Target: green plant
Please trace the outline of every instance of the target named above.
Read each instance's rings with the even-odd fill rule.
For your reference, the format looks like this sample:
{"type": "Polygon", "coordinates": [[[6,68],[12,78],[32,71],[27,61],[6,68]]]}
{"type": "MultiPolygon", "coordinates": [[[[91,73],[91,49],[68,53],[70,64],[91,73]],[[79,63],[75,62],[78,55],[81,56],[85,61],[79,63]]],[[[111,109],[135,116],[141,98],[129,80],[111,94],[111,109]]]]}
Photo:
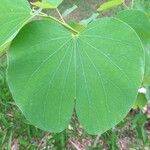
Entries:
{"type": "Polygon", "coordinates": [[[97,19],[90,23],[80,31],[65,22],[57,8],[61,1],[57,3],[49,3],[50,1],[31,3],[35,6],[45,8],[56,9],[61,19],[61,21],[54,17],[43,13],[41,8],[31,10],[29,5],[26,0],[16,0],[12,2],[8,0],[2,0],[0,8],[0,23],[1,27],[0,32],[0,49],[1,53],[5,53],[6,47],[10,45],[8,52],[8,64],[7,77],[10,90],[16,103],[30,122],[41,129],[53,132],[60,132],[66,128],[73,112],[74,107],[79,120],[88,133],[93,134],[100,134],[113,127],[122,120],[134,104],[141,85],[149,85],[150,74],[149,67],[149,52],[150,34],[149,29],[150,23],[149,19],[144,12],[133,10],[128,10],[121,12],[115,17],[97,19]],[[140,23],[142,18],[142,26],[140,23]]]}

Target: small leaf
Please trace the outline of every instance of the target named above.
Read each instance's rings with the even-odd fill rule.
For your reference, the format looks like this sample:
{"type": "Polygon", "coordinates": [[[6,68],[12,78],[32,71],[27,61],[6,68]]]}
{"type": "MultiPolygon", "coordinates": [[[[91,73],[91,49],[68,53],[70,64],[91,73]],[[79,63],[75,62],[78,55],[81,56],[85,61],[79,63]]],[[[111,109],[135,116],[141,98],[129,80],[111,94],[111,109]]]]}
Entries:
{"type": "Polygon", "coordinates": [[[146,115],[142,113],[138,114],[134,117],[134,118],[132,122],[135,126],[135,127],[138,126],[142,126],[146,123],[147,119],[146,115]]]}
{"type": "Polygon", "coordinates": [[[68,23],[72,28],[79,32],[83,31],[83,30],[87,27],[79,23],[77,23],[73,21],[72,21],[68,23]]]}
{"type": "Polygon", "coordinates": [[[14,1],[8,0],[1,0],[0,5],[0,47],[1,47],[0,49],[4,49],[2,47],[13,39],[22,27],[32,18],[31,11],[30,7],[27,1],[25,0],[12,0],[14,1]]]}
{"type": "Polygon", "coordinates": [[[147,86],[146,89],[146,97],[149,102],[150,100],[150,86],[147,86]]]}
{"type": "Polygon", "coordinates": [[[144,126],[147,121],[147,116],[146,115],[142,113],[138,113],[133,119],[132,122],[133,125],[132,125],[135,129],[136,133],[137,131],[138,138],[142,139],[144,143],[146,141],[147,137],[144,126]]]}
{"type": "Polygon", "coordinates": [[[4,54],[8,49],[10,45],[11,42],[8,42],[6,43],[1,46],[0,47],[0,56],[4,54]]]}
{"type": "Polygon", "coordinates": [[[67,127],[75,107],[77,115],[80,122],[87,132],[91,134],[100,134],[113,127],[125,117],[135,102],[136,96],[144,75],[144,54],[141,42],[134,30],[129,27],[126,23],[114,18],[105,18],[96,20],[89,24],[85,30],[76,35],[72,35],[72,33],[62,26],[54,21],[44,20],[33,21],[25,26],[13,41],[8,52],[8,66],[7,75],[8,83],[14,99],[19,107],[30,122],[39,128],[53,132],[60,132],[67,127]]]}
{"type": "Polygon", "coordinates": [[[64,1],[62,0],[42,0],[43,3],[49,3],[50,7],[49,7],[50,9],[52,5],[54,7],[52,8],[56,8],[64,1]]]}
{"type": "Polygon", "coordinates": [[[150,1],[148,0],[135,0],[134,3],[134,4],[133,8],[144,12],[145,13],[150,17],[150,1]]]}
{"type": "Polygon", "coordinates": [[[37,1],[36,2],[32,2],[30,3],[34,6],[39,7],[43,9],[47,9],[48,8],[54,9],[55,7],[55,6],[47,2],[43,2],[37,1]]]}
{"type": "Polygon", "coordinates": [[[124,11],[120,11],[122,12],[118,13],[117,17],[122,20],[128,24],[136,31],[143,43],[145,50],[145,72],[143,84],[146,85],[150,85],[150,66],[149,68],[150,64],[150,21],[148,17],[145,13],[138,10],[126,10],[124,11]]]}
{"type": "Polygon", "coordinates": [[[66,10],[62,15],[64,17],[68,16],[68,15],[78,8],[76,5],[73,5],[71,8],[67,9],[66,10]]]}
{"type": "Polygon", "coordinates": [[[97,18],[99,14],[98,13],[94,13],[88,18],[80,21],[80,24],[84,25],[85,26],[86,26],[91,22],[95,20],[97,19],[95,18],[97,18]]]}
{"type": "Polygon", "coordinates": [[[139,93],[137,97],[137,99],[134,105],[134,108],[138,108],[136,107],[141,108],[142,108],[147,104],[147,100],[145,94],[143,93],[139,93]]]}
{"type": "Polygon", "coordinates": [[[103,11],[111,9],[120,5],[123,4],[124,0],[111,0],[109,1],[104,3],[96,10],[99,11],[103,11]]]}

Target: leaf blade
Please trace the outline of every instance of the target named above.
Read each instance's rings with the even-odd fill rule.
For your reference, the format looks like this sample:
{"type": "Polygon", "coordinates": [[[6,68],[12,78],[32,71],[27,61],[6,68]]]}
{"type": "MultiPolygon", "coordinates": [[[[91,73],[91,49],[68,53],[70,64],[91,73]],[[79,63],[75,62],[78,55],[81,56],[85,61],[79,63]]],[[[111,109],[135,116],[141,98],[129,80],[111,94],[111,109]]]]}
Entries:
{"type": "Polygon", "coordinates": [[[27,1],[21,0],[20,1],[16,0],[12,2],[12,1],[7,0],[3,0],[1,1],[0,10],[0,27],[1,25],[0,34],[0,46],[3,47],[6,43],[11,41],[16,35],[21,28],[30,20],[31,16],[30,12],[31,12],[30,6],[29,5],[27,1]]]}
{"type": "MultiPolygon", "coordinates": [[[[67,72],[73,74],[73,71],[70,70],[69,64],[66,62],[70,61],[73,49],[71,50],[69,49],[71,45],[70,35],[64,28],[61,32],[60,24],[59,26],[58,23],[53,23],[49,21],[45,20],[46,21],[39,21],[31,23],[19,34],[12,44],[9,53],[9,61],[12,63],[9,63],[8,75],[9,85],[11,90],[13,94],[14,98],[24,114],[31,123],[36,125],[44,130],[48,130],[51,132],[60,132],[66,128],[67,126],[73,110],[73,104],[74,96],[70,96],[75,93],[73,92],[74,86],[70,87],[71,84],[68,85],[68,80],[73,83],[72,79],[73,75],[69,77],[67,72]],[[18,87],[22,87],[22,91],[25,91],[21,94],[19,94],[18,87]],[[18,78],[16,83],[13,82],[12,78],[18,78]],[[65,90],[67,84],[71,92],[65,90]],[[36,40],[32,40],[32,36],[33,34],[36,40]],[[37,44],[37,39],[42,42],[37,44]],[[14,60],[11,56],[15,53],[14,60]],[[23,58],[27,56],[27,57],[25,62],[23,58]],[[24,65],[24,69],[19,67],[24,65]],[[71,98],[66,99],[66,95],[71,98]],[[23,35],[23,39],[19,38],[23,35]],[[15,47],[19,47],[17,51],[15,47]],[[21,76],[19,74],[25,72],[21,76]],[[32,65],[29,62],[31,59],[32,65]],[[17,65],[13,66],[14,62],[17,65]],[[51,72],[48,71],[50,67],[51,72]],[[57,33],[54,31],[57,29],[57,33]],[[41,37],[38,37],[40,33],[41,37]],[[55,42],[59,42],[56,45],[55,42]],[[38,55],[40,55],[40,61],[38,55]],[[18,76],[15,75],[17,72],[18,76]],[[49,49],[50,47],[53,47],[49,50],[49,49]],[[25,79],[26,83],[23,81],[25,79]],[[39,111],[40,107],[42,109],[39,111]],[[15,72],[13,71],[15,68],[15,72]],[[20,73],[18,72],[20,69],[20,73]],[[24,47],[22,45],[23,43],[24,47]],[[40,48],[37,47],[40,46],[40,48]],[[43,49],[43,51],[40,50],[43,49]],[[52,85],[55,84],[55,86],[52,85]],[[63,101],[60,100],[63,99],[63,101]]],[[[71,67],[73,64],[71,62],[71,67]]]]}
{"type": "Polygon", "coordinates": [[[71,117],[75,105],[78,117],[81,123],[88,133],[93,134],[102,133],[114,126],[123,119],[133,104],[137,95],[137,91],[142,81],[144,71],[141,69],[144,64],[144,55],[140,40],[134,30],[132,29],[126,24],[118,20],[111,18],[109,19],[105,18],[93,22],[83,31],[78,35],[73,35],[62,26],[55,22],[47,20],[43,20],[30,23],[24,27],[14,40],[10,48],[8,55],[8,63],[9,65],[7,75],[10,89],[17,104],[31,123],[39,127],[39,128],[53,132],[59,132],[65,129],[71,117]],[[127,72],[130,68],[133,72],[127,72]],[[32,35],[34,35],[35,39],[32,39],[32,35]],[[131,39],[126,38],[131,36],[131,39]],[[133,83],[132,86],[128,84],[133,83]],[[136,50],[136,56],[134,53],[136,50]]]}
{"type": "MultiPolygon", "coordinates": [[[[42,1],[48,3],[55,8],[56,8],[64,1],[62,0],[44,0],[42,1]]],[[[50,6],[49,8],[51,8],[50,6]]]]}
{"type": "Polygon", "coordinates": [[[82,63],[78,66],[83,66],[82,69],[79,74],[83,74],[83,78],[82,80],[86,83],[81,82],[81,75],[77,80],[77,85],[78,89],[77,94],[78,100],[76,103],[76,108],[77,114],[81,123],[85,128],[87,132],[92,134],[103,133],[114,125],[118,123],[127,113],[132,106],[136,98],[137,93],[138,89],[142,81],[142,77],[144,73],[144,69],[138,69],[138,66],[144,66],[144,57],[143,50],[141,42],[134,32],[130,27],[116,19],[105,19],[97,20],[90,24],[84,32],[79,35],[83,38],[80,39],[81,43],[79,47],[80,51],[81,59],[76,62],[82,63]],[[138,70],[135,74],[130,72],[128,68],[133,68],[131,69],[137,68],[138,70]],[[133,57],[137,58],[136,62],[129,63],[133,57]],[[129,41],[128,37],[132,37],[129,41]],[[131,85],[133,82],[137,84],[131,85]],[[134,53],[137,49],[136,55],[134,53]],[[140,56],[142,61],[139,60],[140,56]],[[138,82],[134,80],[139,80],[138,82]],[[122,36],[119,34],[122,33],[122,36]]]}
{"type": "Polygon", "coordinates": [[[111,9],[120,5],[125,1],[123,0],[111,0],[109,1],[104,3],[96,10],[99,11],[105,11],[111,9]]]}
{"type": "Polygon", "coordinates": [[[143,81],[144,86],[145,85],[150,85],[150,67],[149,69],[150,63],[150,29],[149,31],[150,27],[150,21],[148,17],[145,13],[138,10],[125,10],[127,11],[122,11],[119,13],[118,13],[117,17],[122,20],[128,24],[136,31],[140,38],[143,43],[143,44],[145,51],[145,73],[143,81]]]}

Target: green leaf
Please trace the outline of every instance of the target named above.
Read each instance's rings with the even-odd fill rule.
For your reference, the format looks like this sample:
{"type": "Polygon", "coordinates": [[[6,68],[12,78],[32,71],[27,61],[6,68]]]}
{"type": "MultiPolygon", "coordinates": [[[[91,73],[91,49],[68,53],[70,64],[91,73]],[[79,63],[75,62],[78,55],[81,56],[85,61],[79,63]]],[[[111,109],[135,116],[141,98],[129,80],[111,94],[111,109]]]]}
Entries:
{"type": "Polygon", "coordinates": [[[123,0],[111,0],[109,1],[104,3],[96,10],[99,11],[105,11],[111,9],[120,5],[125,1],[123,0]]]}
{"type": "Polygon", "coordinates": [[[138,114],[133,118],[132,123],[134,127],[141,126],[139,127],[144,126],[144,124],[145,124],[147,120],[147,116],[145,114],[141,113],[138,114]]]}
{"type": "MultiPolygon", "coordinates": [[[[64,1],[62,0],[42,0],[42,2],[47,3],[48,3],[55,8],[56,8],[64,1]]],[[[51,7],[50,6],[50,8],[51,8],[51,7]]]]}
{"type": "Polygon", "coordinates": [[[80,21],[80,24],[84,25],[85,26],[86,26],[91,22],[94,20],[96,20],[96,18],[97,18],[99,14],[98,13],[94,13],[88,18],[80,21]]]}
{"type": "Polygon", "coordinates": [[[55,6],[47,2],[43,2],[37,1],[35,2],[31,2],[32,5],[38,7],[42,8],[43,9],[48,9],[49,8],[54,9],[55,7],[55,6]]]}
{"type": "Polygon", "coordinates": [[[134,4],[133,8],[136,9],[137,9],[144,12],[150,17],[150,1],[148,0],[134,0],[134,4]]]}
{"type": "Polygon", "coordinates": [[[132,123],[134,125],[132,125],[135,129],[135,130],[137,133],[138,138],[142,140],[143,140],[144,144],[146,142],[147,138],[147,137],[144,126],[147,121],[147,116],[146,115],[142,113],[139,113],[133,118],[132,123]]]}
{"type": "Polygon", "coordinates": [[[74,5],[70,8],[66,9],[64,13],[63,12],[62,17],[65,17],[71,14],[72,12],[78,8],[78,6],[74,5]]]}
{"type": "Polygon", "coordinates": [[[34,21],[25,26],[13,41],[8,54],[8,68],[7,77],[9,86],[16,103],[30,122],[40,128],[52,132],[60,132],[66,128],[70,120],[72,113],[75,108],[80,122],[88,133],[93,134],[102,133],[114,126],[124,118],[135,102],[136,96],[144,75],[144,54],[141,42],[134,30],[120,20],[112,18],[105,18],[91,22],[86,29],[77,35],[73,35],[65,28],[59,24],[53,21],[45,20],[34,21]]]}
{"type": "Polygon", "coordinates": [[[143,84],[146,85],[150,85],[150,66],[149,68],[150,64],[150,21],[148,17],[147,17],[145,13],[138,10],[125,10],[127,11],[123,11],[118,14],[117,17],[122,20],[128,24],[136,31],[143,43],[145,50],[145,59],[146,63],[145,68],[145,72],[143,84]]]}
{"type": "Polygon", "coordinates": [[[9,47],[11,42],[8,42],[6,43],[1,46],[0,47],[0,56],[2,56],[6,51],[6,49],[7,51],[9,47]]]}
{"type": "Polygon", "coordinates": [[[147,86],[146,89],[146,97],[149,102],[150,100],[150,86],[147,86]]]}
{"type": "Polygon", "coordinates": [[[137,97],[137,99],[134,105],[134,108],[138,108],[136,107],[141,108],[142,108],[147,104],[147,100],[145,94],[143,93],[139,93],[137,97]]]}
{"type": "Polygon", "coordinates": [[[70,21],[68,24],[74,29],[79,32],[83,31],[86,27],[86,26],[81,24],[74,21],[70,21]]]}
{"type": "Polygon", "coordinates": [[[14,1],[6,0],[1,0],[0,5],[0,49],[8,42],[9,42],[15,37],[18,32],[31,18],[31,10],[29,5],[27,1],[25,0],[12,0],[14,1]]]}

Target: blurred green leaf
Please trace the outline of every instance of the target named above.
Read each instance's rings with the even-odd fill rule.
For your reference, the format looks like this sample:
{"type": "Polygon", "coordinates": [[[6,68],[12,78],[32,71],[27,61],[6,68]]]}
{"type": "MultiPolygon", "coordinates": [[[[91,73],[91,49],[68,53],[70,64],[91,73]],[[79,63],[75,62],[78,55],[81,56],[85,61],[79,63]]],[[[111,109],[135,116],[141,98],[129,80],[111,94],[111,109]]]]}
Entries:
{"type": "Polygon", "coordinates": [[[78,8],[76,5],[73,5],[71,8],[67,9],[66,10],[62,15],[64,17],[68,16],[68,15],[74,11],[74,10],[78,8]]]}
{"type": "Polygon", "coordinates": [[[8,150],[11,150],[12,141],[13,133],[13,129],[10,129],[10,134],[8,144],[8,150]]]}
{"type": "Polygon", "coordinates": [[[146,97],[149,102],[150,100],[150,86],[147,86],[146,89],[146,97]]]}
{"type": "Polygon", "coordinates": [[[137,131],[138,138],[140,138],[143,142],[144,144],[146,142],[147,138],[146,132],[143,126],[137,126],[136,129],[136,133],[137,131]]]}
{"type": "Polygon", "coordinates": [[[38,1],[34,2],[29,2],[34,6],[39,7],[43,9],[54,9],[58,7],[62,2],[64,0],[43,0],[42,2],[38,1]]]}
{"type": "Polygon", "coordinates": [[[4,54],[6,51],[6,49],[7,51],[9,47],[11,42],[6,42],[4,45],[0,46],[0,56],[4,54]]]}
{"type": "Polygon", "coordinates": [[[11,41],[12,41],[17,34],[24,25],[31,20],[34,15],[31,13],[31,9],[28,2],[25,0],[12,0],[14,1],[8,0],[1,0],[0,3],[0,54],[4,50],[6,45],[11,41]]]}
{"type": "Polygon", "coordinates": [[[44,0],[41,2],[48,3],[49,3],[50,7],[49,7],[50,9],[52,5],[55,9],[56,8],[64,1],[62,0],[44,0]]]}
{"type": "Polygon", "coordinates": [[[145,94],[141,93],[139,93],[137,97],[137,99],[135,103],[133,108],[138,108],[136,107],[141,108],[142,108],[147,104],[147,100],[145,94]]]}
{"type": "Polygon", "coordinates": [[[74,21],[72,21],[68,23],[69,25],[77,31],[81,32],[82,31],[87,27],[83,25],[74,21]]]}
{"type": "Polygon", "coordinates": [[[106,2],[101,5],[97,10],[98,11],[103,11],[111,9],[120,5],[123,4],[124,0],[113,0],[106,2]]]}
{"type": "Polygon", "coordinates": [[[84,25],[85,26],[86,26],[91,22],[94,20],[96,20],[96,18],[97,18],[99,14],[98,13],[94,13],[88,18],[80,21],[80,24],[84,25]]]}
{"type": "Polygon", "coordinates": [[[131,26],[136,32],[139,36],[142,42],[145,49],[145,71],[143,83],[145,85],[150,85],[150,21],[148,17],[144,12],[137,10],[124,10],[126,11],[122,11],[118,13],[117,17],[131,26]]]}
{"type": "Polygon", "coordinates": [[[52,9],[57,8],[55,6],[47,2],[42,2],[38,1],[36,2],[31,2],[32,5],[38,7],[43,8],[41,9],[46,9],[51,8],[52,9]]]}
{"type": "Polygon", "coordinates": [[[117,142],[118,138],[116,134],[113,132],[111,134],[111,150],[116,150],[117,148],[117,142]]]}
{"type": "Polygon", "coordinates": [[[139,10],[140,10],[144,12],[150,17],[150,0],[134,0],[134,4],[133,8],[139,10]]]}
{"type": "Polygon", "coordinates": [[[137,114],[133,119],[132,124],[133,122],[133,127],[136,128],[138,126],[143,126],[147,120],[147,118],[145,114],[141,113],[137,114]]]}

